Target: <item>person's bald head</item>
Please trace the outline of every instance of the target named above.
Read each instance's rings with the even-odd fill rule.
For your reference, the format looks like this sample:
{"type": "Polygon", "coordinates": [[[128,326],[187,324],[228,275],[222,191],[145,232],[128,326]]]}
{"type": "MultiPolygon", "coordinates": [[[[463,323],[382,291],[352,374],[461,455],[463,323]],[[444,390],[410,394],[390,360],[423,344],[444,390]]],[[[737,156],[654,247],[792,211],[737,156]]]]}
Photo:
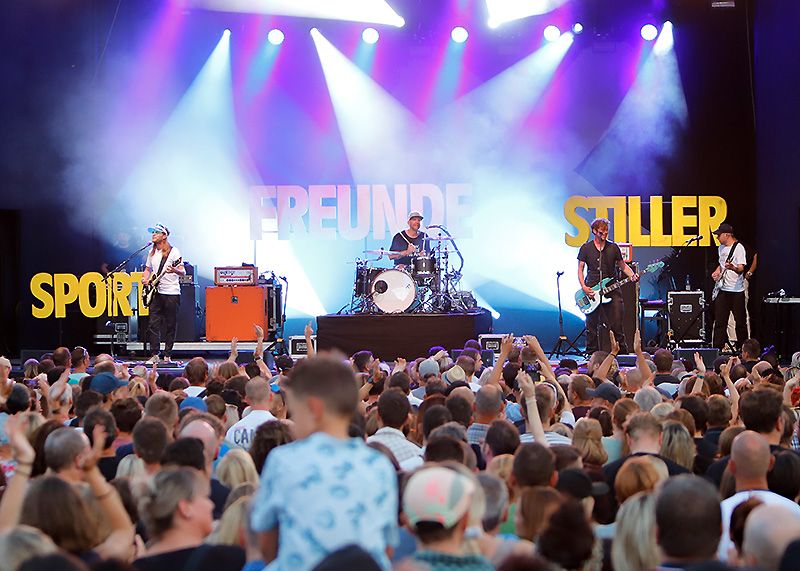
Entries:
{"type": "Polygon", "coordinates": [[[248,381],[245,387],[245,392],[249,403],[254,406],[269,406],[271,402],[271,396],[272,392],[269,383],[263,377],[257,376],[248,381]]]}
{"type": "Polygon", "coordinates": [[[503,410],[503,394],[500,388],[493,384],[481,387],[476,396],[475,401],[475,408],[477,415],[485,418],[498,417],[503,410]]]}
{"type": "Polygon", "coordinates": [[[450,392],[450,395],[458,396],[463,398],[469,402],[471,407],[475,404],[476,398],[475,393],[469,387],[463,386],[465,387],[458,387],[454,389],[450,392]]]}
{"type": "Polygon", "coordinates": [[[207,463],[211,464],[216,457],[219,449],[220,443],[217,433],[211,425],[204,420],[197,419],[190,422],[184,427],[180,433],[180,437],[196,438],[203,442],[207,463]]]}
{"type": "Polygon", "coordinates": [[[800,536],[800,519],[795,510],[781,504],[763,504],[754,509],[747,518],[744,532],[743,553],[747,563],[768,571],[778,571],[782,555],[789,544],[800,536]]]}
{"type": "Polygon", "coordinates": [[[763,436],[753,431],[745,430],[734,439],[731,450],[730,469],[737,479],[765,478],[774,460],[771,454],[769,444],[763,436]]]}

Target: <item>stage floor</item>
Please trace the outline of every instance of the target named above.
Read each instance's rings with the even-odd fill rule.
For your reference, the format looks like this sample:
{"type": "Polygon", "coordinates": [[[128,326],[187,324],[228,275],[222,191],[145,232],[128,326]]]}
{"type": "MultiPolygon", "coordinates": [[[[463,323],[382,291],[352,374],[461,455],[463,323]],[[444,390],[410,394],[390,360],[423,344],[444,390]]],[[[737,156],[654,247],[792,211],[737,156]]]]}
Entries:
{"type": "Polygon", "coordinates": [[[429,348],[439,345],[449,349],[462,347],[468,339],[477,339],[478,335],[492,332],[492,315],[486,309],[462,314],[379,314],[329,315],[317,317],[317,345],[319,349],[339,349],[349,356],[360,350],[370,350],[375,356],[387,361],[400,357],[411,359],[428,355],[429,348]]]}

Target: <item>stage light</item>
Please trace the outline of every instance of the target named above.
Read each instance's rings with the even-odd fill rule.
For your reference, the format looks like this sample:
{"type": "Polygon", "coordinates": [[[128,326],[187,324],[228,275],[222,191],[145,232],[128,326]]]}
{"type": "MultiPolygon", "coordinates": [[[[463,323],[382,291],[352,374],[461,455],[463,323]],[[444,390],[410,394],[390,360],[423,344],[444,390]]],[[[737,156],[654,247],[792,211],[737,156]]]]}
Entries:
{"type": "Polygon", "coordinates": [[[641,29],[641,36],[645,41],[651,41],[655,40],[658,35],[658,29],[652,24],[645,24],[641,29]]]}
{"type": "Polygon", "coordinates": [[[463,43],[467,41],[469,35],[467,30],[464,27],[458,26],[452,29],[451,36],[452,40],[457,43],[463,43]]]}
{"type": "Polygon", "coordinates": [[[545,14],[557,9],[569,0],[485,0],[488,14],[488,19],[487,24],[489,28],[494,29],[506,23],[526,18],[537,15],[545,14]]]}
{"type": "Polygon", "coordinates": [[[572,26],[572,30],[575,35],[578,35],[582,33],[584,29],[584,27],[579,21],[572,26]]]}
{"type": "Polygon", "coordinates": [[[281,30],[277,29],[271,29],[267,36],[269,43],[276,46],[282,44],[285,38],[285,34],[281,30]]]}
{"type": "Polygon", "coordinates": [[[653,48],[653,53],[657,56],[662,56],[664,55],[673,49],[674,42],[673,33],[673,25],[669,20],[663,24],[662,29],[657,39],[653,48]]]}
{"type": "Polygon", "coordinates": [[[362,39],[365,43],[370,44],[376,44],[379,38],[379,34],[377,30],[371,27],[365,29],[362,33],[362,39]]]}
{"type": "Polygon", "coordinates": [[[549,42],[553,42],[559,39],[561,35],[561,31],[557,26],[553,25],[548,25],[544,30],[543,34],[545,39],[549,42]]]}
{"type": "Polygon", "coordinates": [[[228,38],[230,37],[231,33],[230,29],[225,29],[223,32],[222,37],[224,38],[228,38]]]}
{"type": "Polygon", "coordinates": [[[405,20],[388,4],[387,0],[180,0],[169,3],[184,5],[188,9],[195,8],[205,10],[253,14],[267,14],[273,16],[289,16],[297,18],[328,19],[361,22],[368,24],[381,24],[401,27],[405,26],[405,20]]]}

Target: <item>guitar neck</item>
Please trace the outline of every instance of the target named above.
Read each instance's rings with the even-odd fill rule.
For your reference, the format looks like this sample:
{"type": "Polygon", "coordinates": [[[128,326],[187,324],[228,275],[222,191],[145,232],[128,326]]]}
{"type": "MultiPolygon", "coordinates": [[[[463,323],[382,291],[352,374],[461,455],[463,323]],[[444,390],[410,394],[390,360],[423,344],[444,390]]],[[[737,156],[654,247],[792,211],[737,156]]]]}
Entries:
{"type": "MultiPolygon", "coordinates": [[[[601,289],[600,294],[604,295],[613,291],[633,281],[633,277],[628,277],[626,278],[606,287],[601,289]]],[[[648,269],[645,269],[639,274],[640,276],[648,273],[648,269]]]]}

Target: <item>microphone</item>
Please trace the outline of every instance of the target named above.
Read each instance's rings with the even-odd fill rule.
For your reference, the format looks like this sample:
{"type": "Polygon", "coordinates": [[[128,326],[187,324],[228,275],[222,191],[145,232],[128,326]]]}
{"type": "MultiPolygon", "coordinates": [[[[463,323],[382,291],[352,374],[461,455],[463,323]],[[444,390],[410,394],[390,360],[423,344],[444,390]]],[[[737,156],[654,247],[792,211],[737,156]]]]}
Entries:
{"type": "Polygon", "coordinates": [[[766,297],[785,297],[786,293],[784,289],[782,287],[781,289],[771,292],[766,295],[766,297]]]}
{"type": "Polygon", "coordinates": [[[557,271],[557,276],[561,276],[564,275],[564,271],[557,271]]]}
{"type": "Polygon", "coordinates": [[[692,238],[690,238],[687,242],[687,244],[691,244],[692,242],[699,241],[703,239],[703,235],[699,235],[692,238]]]}

